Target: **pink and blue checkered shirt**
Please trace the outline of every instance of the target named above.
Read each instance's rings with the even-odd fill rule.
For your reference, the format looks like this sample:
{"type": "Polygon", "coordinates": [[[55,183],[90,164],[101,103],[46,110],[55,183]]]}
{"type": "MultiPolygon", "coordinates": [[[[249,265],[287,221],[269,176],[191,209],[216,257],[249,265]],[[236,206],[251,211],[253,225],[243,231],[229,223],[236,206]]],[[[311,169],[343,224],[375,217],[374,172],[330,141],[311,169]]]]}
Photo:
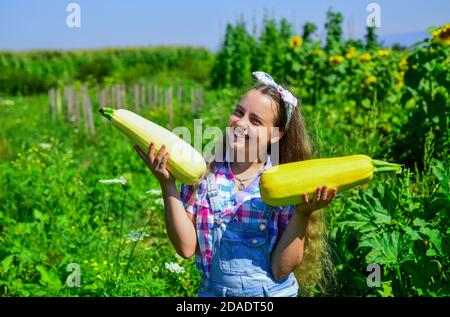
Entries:
{"type": "MultiPolygon", "coordinates": [[[[214,214],[210,206],[209,200],[206,194],[207,192],[206,178],[199,184],[196,197],[194,197],[193,185],[181,184],[180,193],[180,197],[187,212],[196,217],[196,229],[198,241],[198,247],[196,251],[196,264],[201,273],[203,278],[208,278],[212,261],[214,214]]],[[[255,201],[255,198],[260,198],[259,181],[261,174],[253,180],[253,182],[242,191],[235,193],[234,176],[228,166],[227,162],[217,162],[213,170],[215,177],[221,203],[221,217],[231,217],[236,215],[238,220],[245,223],[258,223],[262,221],[262,216],[261,212],[255,212],[251,205],[250,201],[255,201]]],[[[273,250],[278,237],[279,229],[284,230],[292,215],[295,209],[294,205],[288,206],[274,207],[272,216],[267,225],[269,241],[269,253],[273,250]]],[[[272,166],[271,162],[269,157],[262,171],[264,171],[272,166]]]]}

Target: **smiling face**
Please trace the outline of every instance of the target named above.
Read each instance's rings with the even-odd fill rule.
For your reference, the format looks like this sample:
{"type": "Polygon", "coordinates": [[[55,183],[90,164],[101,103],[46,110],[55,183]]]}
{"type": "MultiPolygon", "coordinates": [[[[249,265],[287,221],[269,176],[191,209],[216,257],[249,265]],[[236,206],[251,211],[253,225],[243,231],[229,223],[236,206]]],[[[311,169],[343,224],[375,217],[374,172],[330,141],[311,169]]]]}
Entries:
{"type": "MultiPolygon", "coordinates": [[[[252,161],[258,157],[250,155],[260,153],[265,153],[268,143],[276,142],[283,135],[277,133],[272,129],[275,125],[277,113],[277,105],[270,97],[263,94],[259,90],[251,89],[245,94],[236,106],[235,110],[230,117],[227,126],[227,143],[230,149],[238,155],[237,158],[244,158],[252,161]]],[[[259,159],[263,159],[260,155],[259,159]]]]}

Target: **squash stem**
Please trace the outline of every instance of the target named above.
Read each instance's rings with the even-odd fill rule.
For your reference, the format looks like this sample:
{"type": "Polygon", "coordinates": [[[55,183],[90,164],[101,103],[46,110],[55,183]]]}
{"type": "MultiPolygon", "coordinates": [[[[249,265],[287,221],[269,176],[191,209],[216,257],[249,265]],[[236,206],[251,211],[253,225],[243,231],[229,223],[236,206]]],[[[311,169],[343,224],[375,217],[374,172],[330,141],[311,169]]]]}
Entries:
{"type": "Polygon", "coordinates": [[[372,163],[374,167],[374,172],[392,172],[401,173],[402,169],[402,165],[400,164],[392,163],[379,160],[374,160],[373,158],[372,163]]]}
{"type": "Polygon", "coordinates": [[[113,119],[112,118],[112,116],[115,111],[116,110],[106,107],[102,107],[104,108],[99,109],[99,112],[109,120],[113,119]]]}

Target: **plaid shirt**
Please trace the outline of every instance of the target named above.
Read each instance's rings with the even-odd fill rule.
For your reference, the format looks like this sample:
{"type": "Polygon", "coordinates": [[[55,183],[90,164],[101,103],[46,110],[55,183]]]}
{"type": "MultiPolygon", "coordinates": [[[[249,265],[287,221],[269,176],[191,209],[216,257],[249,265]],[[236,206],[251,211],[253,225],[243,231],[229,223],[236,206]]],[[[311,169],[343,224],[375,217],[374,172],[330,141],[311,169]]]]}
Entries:
{"type": "MultiPolygon", "coordinates": [[[[193,194],[193,185],[181,184],[180,197],[187,212],[196,217],[196,229],[198,241],[198,247],[196,251],[196,264],[201,273],[203,278],[208,278],[212,261],[214,214],[211,208],[206,193],[207,193],[206,178],[198,186],[196,198],[193,194]]],[[[262,212],[255,212],[250,203],[251,199],[260,198],[259,181],[261,174],[253,180],[253,182],[242,191],[235,194],[235,187],[234,177],[226,161],[216,163],[214,170],[217,185],[222,202],[221,209],[221,217],[232,217],[236,215],[239,221],[246,223],[255,222],[259,223],[262,219],[262,212]]],[[[267,225],[269,241],[269,253],[273,250],[278,237],[279,229],[284,230],[295,209],[295,205],[274,207],[274,211],[267,225]]],[[[264,171],[272,166],[269,157],[263,170],[264,171]]]]}

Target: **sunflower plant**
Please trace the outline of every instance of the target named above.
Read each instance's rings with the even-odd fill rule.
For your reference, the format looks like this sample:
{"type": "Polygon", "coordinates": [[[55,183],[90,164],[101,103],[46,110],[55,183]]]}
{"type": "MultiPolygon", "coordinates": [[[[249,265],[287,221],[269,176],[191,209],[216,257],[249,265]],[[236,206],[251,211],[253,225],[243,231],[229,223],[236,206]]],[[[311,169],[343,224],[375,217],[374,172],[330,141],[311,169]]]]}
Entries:
{"type": "Polygon", "coordinates": [[[448,88],[450,84],[450,65],[448,61],[450,57],[450,50],[448,44],[450,40],[450,23],[437,29],[430,28],[431,37],[422,41],[412,54],[408,58],[404,64],[407,69],[404,74],[405,92],[402,97],[402,104],[415,103],[414,111],[410,113],[408,122],[403,126],[401,136],[393,149],[399,159],[409,163],[418,162],[418,167],[422,167],[421,158],[424,153],[424,142],[425,136],[430,129],[436,134],[435,147],[435,156],[443,159],[444,147],[444,142],[449,136],[445,127],[446,120],[450,115],[450,96],[448,88]]]}

